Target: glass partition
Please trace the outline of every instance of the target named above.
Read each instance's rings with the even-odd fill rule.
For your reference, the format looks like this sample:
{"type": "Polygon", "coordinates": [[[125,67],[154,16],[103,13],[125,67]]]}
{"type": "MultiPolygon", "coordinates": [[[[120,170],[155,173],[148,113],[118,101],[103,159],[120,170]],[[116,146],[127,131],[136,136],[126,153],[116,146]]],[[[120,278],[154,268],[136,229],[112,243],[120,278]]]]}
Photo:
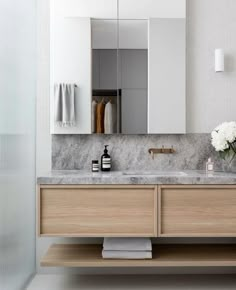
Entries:
{"type": "Polygon", "coordinates": [[[36,42],[35,38],[36,28],[36,6],[34,0],[0,0],[0,34],[1,38],[0,55],[0,84],[1,88],[0,95],[0,289],[9,290],[14,290],[25,289],[26,284],[35,272],[35,89],[36,67],[36,42]]]}

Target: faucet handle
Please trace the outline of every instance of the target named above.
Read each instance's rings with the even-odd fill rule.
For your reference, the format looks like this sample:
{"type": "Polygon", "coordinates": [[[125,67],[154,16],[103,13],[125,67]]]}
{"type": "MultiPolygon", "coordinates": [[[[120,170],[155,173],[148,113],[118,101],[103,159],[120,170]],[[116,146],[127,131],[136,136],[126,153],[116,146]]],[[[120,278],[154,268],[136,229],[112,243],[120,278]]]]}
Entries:
{"type": "Polygon", "coordinates": [[[163,144],[162,147],[161,152],[164,153],[165,151],[165,146],[163,144]]]}

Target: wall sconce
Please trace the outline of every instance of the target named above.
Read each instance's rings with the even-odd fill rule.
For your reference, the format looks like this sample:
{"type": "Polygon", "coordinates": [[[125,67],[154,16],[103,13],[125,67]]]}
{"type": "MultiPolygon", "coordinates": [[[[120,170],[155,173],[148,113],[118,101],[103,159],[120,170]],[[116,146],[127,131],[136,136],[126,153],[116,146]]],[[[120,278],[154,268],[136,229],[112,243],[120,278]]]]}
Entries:
{"type": "Polygon", "coordinates": [[[216,49],[215,52],[215,72],[224,72],[224,53],[223,49],[216,49]]]}

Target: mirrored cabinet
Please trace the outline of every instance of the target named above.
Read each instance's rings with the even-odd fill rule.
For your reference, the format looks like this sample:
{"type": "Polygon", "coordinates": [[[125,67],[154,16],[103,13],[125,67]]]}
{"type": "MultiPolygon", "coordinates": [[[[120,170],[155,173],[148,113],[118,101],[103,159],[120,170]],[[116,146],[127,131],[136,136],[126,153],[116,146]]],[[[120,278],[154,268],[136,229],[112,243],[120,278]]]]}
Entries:
{"type": "Polygon", "coordinates": [[[119,0],[119,2],[111,0],[81,0],[77,1],[59,0],[51,0],[51,91],[50,95],[51,129],[51,134],[186,134],[186,70],[186,0],[141,0],[137,1],[129,0],[119,0]]]}

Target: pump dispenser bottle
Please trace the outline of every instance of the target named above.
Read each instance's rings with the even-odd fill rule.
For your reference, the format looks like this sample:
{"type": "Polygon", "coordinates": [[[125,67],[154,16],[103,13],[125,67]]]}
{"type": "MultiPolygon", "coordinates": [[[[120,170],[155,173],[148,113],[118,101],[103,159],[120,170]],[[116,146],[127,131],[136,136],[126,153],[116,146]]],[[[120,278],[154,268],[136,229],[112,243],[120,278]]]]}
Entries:
{"type": "Polygon", "coordinates": [[[101,171],[110,171],[111,169],[111,158],[109,154],[108,155],[108,151],[107,149],[108,145],[105,145],[104,153],[101,157],[101,171]]]}

